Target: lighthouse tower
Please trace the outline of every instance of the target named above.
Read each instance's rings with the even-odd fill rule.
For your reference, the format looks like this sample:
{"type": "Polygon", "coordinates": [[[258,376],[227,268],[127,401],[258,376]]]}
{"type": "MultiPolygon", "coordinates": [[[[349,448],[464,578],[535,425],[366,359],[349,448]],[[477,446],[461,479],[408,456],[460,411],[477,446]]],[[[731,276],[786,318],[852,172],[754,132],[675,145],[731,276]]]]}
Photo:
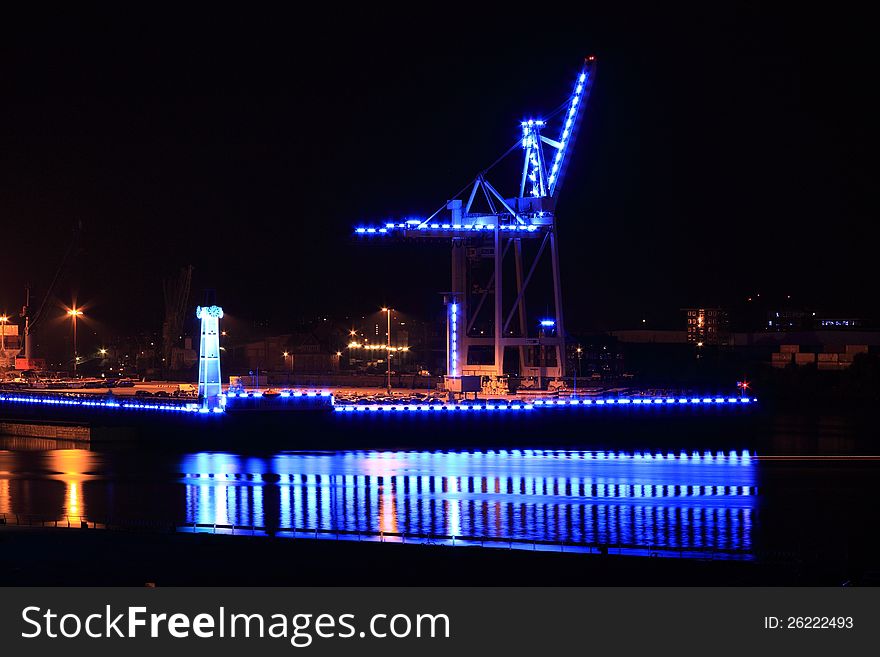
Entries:
{"type": "Polygon", "coordinates": [[[222,405],[222,393],[220,363],[219,330],[219,319],[223,317],[223,309],[216,305],[202,307],[198,306],[196,312],[197,318],[201,320],[198,386],[198,395],[202,408],[209,410],[221,409],[222,405]]]}

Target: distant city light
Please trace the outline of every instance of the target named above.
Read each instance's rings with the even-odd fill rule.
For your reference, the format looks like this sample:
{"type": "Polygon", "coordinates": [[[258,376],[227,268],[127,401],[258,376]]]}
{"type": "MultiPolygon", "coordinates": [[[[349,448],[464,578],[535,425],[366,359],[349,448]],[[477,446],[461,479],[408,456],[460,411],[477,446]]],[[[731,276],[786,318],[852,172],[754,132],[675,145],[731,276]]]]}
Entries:
{"type": "Polygon", "coordinates": [[[409,346],[399,347],[389,346],[385,344],[362,344],[353,341],[347,345],[349,349],[359,348],[369,350],[388,350],[394,352],[398,351],[405,352],[409,351],[409,346]]]}

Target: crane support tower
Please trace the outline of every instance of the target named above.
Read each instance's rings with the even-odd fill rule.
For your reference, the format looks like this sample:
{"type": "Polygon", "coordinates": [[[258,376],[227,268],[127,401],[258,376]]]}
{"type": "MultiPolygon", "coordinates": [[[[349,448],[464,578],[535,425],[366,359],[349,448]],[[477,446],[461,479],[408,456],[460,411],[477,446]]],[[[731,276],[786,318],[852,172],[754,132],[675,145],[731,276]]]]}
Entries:
{"type": "Polygon", "coordinates": [[[463,390],[460,377],[474,376],[498,380],[505,376],[505,352],[517,352],[518,372],[522,377],[555,378],[565,375],[565,330],[560,276],[556,206],[597,70],[594,56],[589,56],[577,72],[570,96],[559,108],[545,117],[522,120],[517,141],[503,156],[428,217],[355,228],[356,238],[369,239],[394,237],[420,241],[445,241],[451,244],[451,290],[444,295],[447,312],[447,389],[463,390]],[[487,173],[517,149],[524,155],[517,196],[505,197],[487,178],[487,173]]]}

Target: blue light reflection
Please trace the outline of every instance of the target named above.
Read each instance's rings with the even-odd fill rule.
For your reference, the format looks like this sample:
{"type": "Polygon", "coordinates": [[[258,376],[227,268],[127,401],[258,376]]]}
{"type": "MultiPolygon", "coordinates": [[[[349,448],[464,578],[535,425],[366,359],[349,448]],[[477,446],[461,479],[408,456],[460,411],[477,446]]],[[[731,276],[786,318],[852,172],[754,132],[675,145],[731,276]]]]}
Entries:
{"type": "Polygon", "coordinates": [[[752,545],[752,517],[757,503],[756,465],[750,451],[667,451],[649,452],[526,450],[519,449],[457,452],[369,452],[281,453],[269,458],[246,458],[224,453],[188,454],[180,465],[186,493],[186,522],[265,526],[272,531],[299,529],[468,536],[508,540],[643,545],[667,548],[749,552],[752,545]]]}

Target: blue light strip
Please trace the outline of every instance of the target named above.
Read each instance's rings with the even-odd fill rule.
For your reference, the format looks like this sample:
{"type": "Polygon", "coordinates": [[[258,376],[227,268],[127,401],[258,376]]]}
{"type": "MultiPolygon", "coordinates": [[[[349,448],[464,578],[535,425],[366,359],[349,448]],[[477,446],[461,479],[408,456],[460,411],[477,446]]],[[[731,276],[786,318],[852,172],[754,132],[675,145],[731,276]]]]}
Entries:
{"type": "Polygon", "coordinates": [[[532,403],[537,407],[592,406],[668,406],[699,405],[711,406],[718,405],[736,406],[750,404],[757,402],[757,398],[739,397],[647,397],[643,398],[589,398],[545,400],[536,400],[532,403]]]}
{"type": "Polygon", "coordinates": [[[521,402],[512,402],[439,404],[435,403],[427,404],[394,404],[390,403],[374,404],[334,404],[334,411],[349,413],[376,412],[461,412],[486,411],[526,411],[577,406],[585,407],[626,406],[652,407],[711,406],[741,406],[755,403],[758,399],[743,397],[700,397],[688,398],[666,397],[654,397],[650,398],[580,398],[570,399],[536,400],[529,403],[521,402]]]}
{"type": "Polygon", "coordinates": [[[449,376],[455,377],[459,376],[458,365],[458,303],[450,303],[450,347],[449,345],[450,360],[448,367],[449,376]]]}
{"type": "MultiPolygon", "coordinates": [[[[363,226],[355,228],[355,235],[367,237],[376,236],[386,236],[395,232],[430,233],[438,232],[449,233],[468,233],[479,232],[492,233],[495,229],[495,223],[477,223],[463,224],[433,223],[414,226],[401,223],[395,224],[389,223],[382,226],[363,226]]],[[[536,233],[549,227],[542,224],[501,224],[497,228],[502,231],[536,233]]]]}
{"type": "MultiPolygon", "coordinates": [[[[333,394],[327,391],[300,391],[282,390],[277,396],[285,399],[290,398],[331,398],[333,394]]],[[[266,397],[263,393],[259,391],[253,392],[230,392],[225,395],[229,398],[238,398],[242,399],[249,398],[261,398],[266,397]]],[[[277,395],[269,395],[270,398],[275,397],[277,395]]]]}

